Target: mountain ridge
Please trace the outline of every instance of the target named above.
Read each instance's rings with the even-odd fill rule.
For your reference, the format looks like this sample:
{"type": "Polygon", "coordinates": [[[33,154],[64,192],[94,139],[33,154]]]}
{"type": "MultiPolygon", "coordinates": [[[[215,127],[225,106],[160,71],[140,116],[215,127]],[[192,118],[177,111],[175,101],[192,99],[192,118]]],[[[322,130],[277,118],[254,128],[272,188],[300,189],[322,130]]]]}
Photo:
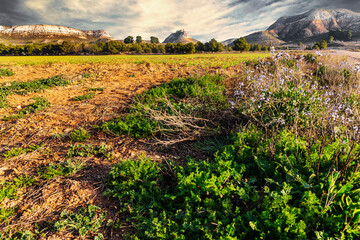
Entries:
{"type": "MultiPolygon", "coordinates": [[[[344,8],[332,9],[315,8],[311,10],[301,14],[290,16],[283,16],[278,19],[264,31],[256,32],[245,36],[245,39],[250,43],[254,44],[275,45],[279,45],[287,43],[310,42],[314,42],[323,40],[329,38],[332,31],[351,31],[353,40],[360,40],[360,13],[349,10],[344,8]]],[[[233,38],[223,41],[224,44],[231,46],[233,38]]],[[[337,40],[344,40],[342,39],[334,39],[337,40]]]]}
{"type": "Polygon", "coordinates": [[[75,28],[58,25],[42,24],[35,24],[31,25],[26,25],[4,26],[0,25],[0,41],[7,41],[19,43],[24,42],[31,40],[38,41],[45,41],[51,39],[54,41],[58,41],[64,39],[71,39],[75,41],[85,41],[108,40],[113,40],[109,33],[104,30],[82,30],[75,28]]]}

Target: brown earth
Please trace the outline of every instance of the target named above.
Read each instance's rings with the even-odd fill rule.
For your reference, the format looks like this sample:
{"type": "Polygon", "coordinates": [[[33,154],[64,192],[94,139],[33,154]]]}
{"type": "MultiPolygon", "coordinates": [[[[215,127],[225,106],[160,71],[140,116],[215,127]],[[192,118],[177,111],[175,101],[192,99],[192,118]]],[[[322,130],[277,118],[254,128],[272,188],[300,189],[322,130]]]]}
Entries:
{"type": "MultiPolygon", "coordinates": [[[[108,218],[115,220],[120,217],[117,212],[117,201],[103,198],[104,180],[112,165],[122,159],[133,159],[143,154],[159,161],[168,157],[150,144],[140,140],[135,140],[125,136],[114,136],[100,131],[93,127],[111,119],[121,114],[131,101],[132,96],[175,78],[197,75],[218,73],[225,76],[231,76],[242,71],[240,66],[225,69],[217,68],[204,69],[194,66],[160,64],[156,65],[148,63],[138,64],[117,64],[95,63],[78,64],[57,63],[48,65],[25,66],[15,65],[8,67],[17,73],[13,76],[0,79],[0,84],[15,81],[27,81],[46,78],[57,75],[62,75],[71,80],[72,84],[65,87],[57,87],[22,96],[14,94],[7,97],[12,107],[0,109],[0,116],[15,114],[20,109],[32,102],[32,98],[36,96],[47,98],[52,106],[14,121],[8,121],[0,120],[0,182],[21,175],[37,176],[38,169],[47,165],[51,162],[61,162],[66,160],[65,156],[70,145],[75,144],[68,138],[55,138],[56,134],[67,134],[81,127],[85,128],[93,136],[85,144],[99,145],[103,142],[110,146],[112,157],[110,161],[95,157],[83,158],[85,167],[72,177],[60,177],[50,180],[39,180],[36,185],[27,188],[17,200],[3,200],[3,207],[17,207],[16,214],[7,224],[0,227],[22,230],[29,229],[33,231],[36,222],[40,229],[44,229],[43,239],[76,239],[71,235],[56,235],[48,225],[58,219],[61,212],[65,209],[75,211],[88,204],[93,204],[108,212],[108,218]],[[6,160],[1,154],[15,147],[23,147],[43,143],[43,147],[33,152],[6,160]],[[95,88],[104,87],[104,92],[97,92],[95,98],[78,102],[72,101],[73,97],[85,94],[90,87],[95,88]],[[85,78],[81,76],[86,73],[91,73],[91,78],[85,78]]],[[[125,225],[116,233],[110,228],[102,229],[106,239],[120,239],[123,231],[127,232],[129,228],[125,225]]]]}

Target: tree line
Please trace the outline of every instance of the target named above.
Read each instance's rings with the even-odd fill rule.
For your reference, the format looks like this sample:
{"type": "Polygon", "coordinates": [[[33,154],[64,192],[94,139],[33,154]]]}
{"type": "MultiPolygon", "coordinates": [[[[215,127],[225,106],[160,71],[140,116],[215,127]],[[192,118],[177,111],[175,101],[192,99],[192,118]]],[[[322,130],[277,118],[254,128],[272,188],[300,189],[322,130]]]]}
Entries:
{"type": "Polygon", "coordinates": [[[139,54],[144,53],[149,53],[190,54],[200,52],[211,52],[234,51],[268,51],[270,47],[256,44],[248,44],[244,38],[241,38],[235,41],[232,47],[226,46],[214,39],[212,39],[208,42],[204,43],[200,42],[195,43],[171,43],[163,44],[159,43],[159,39],[155,37],[151,37],[150,43],[146,42],[143,42],[141,36],[137,36],[135,41],[133,37],[129,36],[122,41],[111,41],[105,42],[99,41],[95,43],[74,43],[66,41],[59,43],[25,44],[27,45],[10,45],[0,44],[0,55],[10,55],[14,56],[29,55],[93,55],[108,54],[131,53],[135,53],[139,54]]]}

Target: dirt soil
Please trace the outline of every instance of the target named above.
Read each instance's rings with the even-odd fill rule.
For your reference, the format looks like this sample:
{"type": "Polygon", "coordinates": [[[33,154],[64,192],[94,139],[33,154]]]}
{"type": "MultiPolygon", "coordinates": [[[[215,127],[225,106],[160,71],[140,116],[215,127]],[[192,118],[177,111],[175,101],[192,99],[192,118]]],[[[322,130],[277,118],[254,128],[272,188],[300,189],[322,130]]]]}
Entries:
{"type": "MultiPolygon", "coordinates": [[[[93,136],[84,143],[97,146],[104,142],[111,147],[112,159],[108,160],[94,157],[84,158],[85,167],[73,177],[60,177],[50,180],[39,180],[35,185],[24,190],[19,199],[2,201],[5,207],[17,207],[16,214],[11,220],[0,228],[6,227],[10,229],[29,229],[33,231],[36,223],[39,229],[43,229],[43,239],[76,239],[76,236],[54,234],[51,224],[59,218],[59,214],[65,209],[75,211],[88,204],[93,204],[108,212],[107,218],[115,220],[122,217],[118,215],[116,200],[107,199],[103,197],[105,179],[112,165],[122,159],[133,159],[142,154],[149,156],[156,161],[169,157],[165,154],[157,151],[157,148],[142,140],[135,140],[125,136],[115,136],[98,130],[94,127],[123,113],[134,95],[175,78],[207,74],[219,74],[230,77],[242,71],[240,66],[225,69],[217,68],[204,69],[194,66],[142,63],[144,64],[121,64],[93,63],[79,64],[56,63],[44,65],[26,66],[14,65],[9,67],[17,74],[10,77],[0,78],[0,84],[15,81],[21,82],[47,78],[57,75],[62,75],[66,78],[71,80],[73,84],[63,87],[57,87],[25,95],[12,94],[6,97],[11,106],[0,110],[0,181],[9,180],[20,175],[37,176],[39,167],[47,166],[51,162],[62,162],[66,160],[66,154],[70,146],[75,143],[68,138],[55,138],[58,136],[68,134],[75,129],[84,128],[93,136]],[[18,111],[34,101],[33,97],[45,97],[52,104],[48,108],[26,116],[17,120],[7,121],[2,120],[3,116],[14,114],[18,111]],[[45,143],[43,147],[35,151],[8,159],[2,156],[6,151],[18,147],[25,147],[41,143],[45,143]],[[86,94],[88,88],[104,88],[103,92],[96,92],[96,96],[92,99],[81,101],[72,101],[73,97],[86,94]],[[82,77],[83,74],[92,74],[89,78],[82,77]]],[[[107,239],[121,239],[122,232],[128,231],[125,224],[117,233],[110,228],[101,229],[107,239]]]]}

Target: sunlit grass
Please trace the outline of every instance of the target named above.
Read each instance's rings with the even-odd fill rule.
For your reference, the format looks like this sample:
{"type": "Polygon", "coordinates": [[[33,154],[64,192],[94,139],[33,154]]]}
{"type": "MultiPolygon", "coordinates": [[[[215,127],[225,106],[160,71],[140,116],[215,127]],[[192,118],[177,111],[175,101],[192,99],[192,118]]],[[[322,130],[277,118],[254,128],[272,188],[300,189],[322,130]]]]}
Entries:
{"type": "Polygon", "coordinates": [[[167,63],[168,64],[184,64],[187,66],[201,66],[205,67],[216,66],[220,66],[225,68],[239,64],[247,60],[252,60],[271,56],[267,53],[237,53],[233,54],[208,54],[174,55],[112,55],[90,56],[6,56],[0,57],[0,64],[5,65],[9,64],[30,65],[36,65],[52,63],[63,62],[74,64],[89,63],[131,63],[140,64],[146,62],[157,64],[167,63]]]}

